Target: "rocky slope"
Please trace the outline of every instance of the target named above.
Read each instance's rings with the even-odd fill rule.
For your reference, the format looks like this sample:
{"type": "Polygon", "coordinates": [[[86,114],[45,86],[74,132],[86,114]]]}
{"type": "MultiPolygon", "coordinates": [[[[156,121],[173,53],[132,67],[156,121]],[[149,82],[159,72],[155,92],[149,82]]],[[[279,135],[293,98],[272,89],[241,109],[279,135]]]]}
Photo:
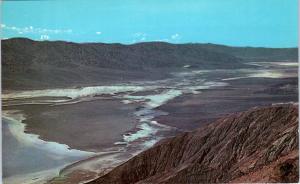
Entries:
{"type": "Polygon", "coordinates": [[[151,148],[134,157],[123,164],[117,167],[107,174],[89,183],[91,184],[114,183],[124,184],[135,183],[213,183],[236,182],[298,182],[298,107],[291,105],[285,105],[283,106],[275,106],[263,108],[255,108],[248,111],[227,116],[193,132],[184,133],[173,138],[163,140],[151,148]]]}

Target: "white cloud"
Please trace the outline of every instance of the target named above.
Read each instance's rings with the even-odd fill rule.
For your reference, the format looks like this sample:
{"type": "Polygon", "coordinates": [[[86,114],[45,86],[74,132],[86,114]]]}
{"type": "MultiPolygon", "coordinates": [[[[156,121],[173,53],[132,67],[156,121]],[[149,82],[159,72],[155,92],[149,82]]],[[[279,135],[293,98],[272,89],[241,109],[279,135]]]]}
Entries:
{"type": "Polygon", "coordinates": [[[132,41],[132,43],[141,42],[143,42],[147,40],[147,36],[149,36],[145,33],[141,32],[135,32],[137,33],[133,33],[132,35],[134,38],[132,41]]]}
{"type": "Polygon", "coordinates": [[[145,33],[141,32],[137,32],[133,34],[133,36],[138,38],[139,37],[146,37],[148,35],[145,33]]]}
{"type": "Polygon", "coordinates": [[[98,35],[102,34],[102,32],[99,32],[99,31],[95,33],[98,35]]]}
{"type": "Polygon", "coordinates": [[[175,40],[180,38],[179,34],[177,33],[172,35],[171,34],[171,39],[175,40]]]}
{"type": "Polygon", "coordinates": [[[163,39],[159,39],[154,41],[163,42],[169,42],[169,39],[167,38],[163,39]]]}
{"type": "Polygon", "coordinates": [[[173,42],[177,43],[181,38],[180,34],[176,33],[172,35],[168,38],[163,38],[155,40],[153,41],[164,42],[171,42],[175,43],[173,42]]]}
{"type": "Polygon", "coordinates": [[[36,28],[32,26],[20,27],[13,26],[9,26],[4,24],[1,24],[1,28],[4,30],[7,30],[16,32],[20,34],[32,33],[33,34],[69,34],[73,32],[72,29],[52,29],[40,28],[36,28]]]}
{"type": "Polygon", "coordinates": [[[49,40],[50,39],[49,35],[41,35],[40,38],[42,40],[49,40]]]}
{"type": "Polygon", "coordinates": [[[181,38],[180,34],[176,33],[170,36],[170,40],[173,42],[178,43],[181,38]]]}

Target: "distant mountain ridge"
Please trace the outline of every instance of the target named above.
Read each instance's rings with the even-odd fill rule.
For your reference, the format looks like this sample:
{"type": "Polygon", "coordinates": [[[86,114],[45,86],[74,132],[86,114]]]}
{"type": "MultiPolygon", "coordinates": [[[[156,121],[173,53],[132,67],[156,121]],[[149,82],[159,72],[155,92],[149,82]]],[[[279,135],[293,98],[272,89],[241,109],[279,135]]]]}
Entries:
{"type": "Polygon", "coordinates": [[[175,137],[163,140],[151,148],[141,153],[122,164],[103,176],[89,183],[90,184],[103,184],[112,183],[116,184],[151,183],[177,184],[200,183],[248,183],[252,182],[261,183],[279,182],[283,183],[288,182],[298,182],[299,159],[298,142],[298,107],[291,105],[284,105],[261,108],[254,108],[245,112],[233,114],[220,119],[215,122],[191,132],[184,133],[175,137]]]}
{"type": "Polygon", "coordinates": [[[222,53],[226,53],[243,59],[253,61],[257,61],[257,62],[265,60],[266,61],[279,61],[281,60],[298,62],[298,48],[276,48],[256,47],[233,47],[224,45],[208,44],[201,44],[201,47],[218,52],[222,53]]]}
{"type": "Polygon", "coordinates": [[[162,42],[148,42],[129,45],[96,43],[75,43],[60,41],[35,41],[24,38],[14,38],[12,39],[2,40],[2,80],[4,89],[16,89],[52,87],[89,84],[96,84],[107,81],[128,79],[159,78],[163,78],[170,70],[179,69],[186,65],[199,69],[226,69],[243,67],[243,62],[248,61],[247,59],[260,59],[285,60],[294,60],[298,57],[297,48],[283,49],[250,48],[227,47],[227,46],[208,44],[173,44],[162,42]]]}
{"type": "Polygon", "coordinates": [[[206,68],[214,65],[223,64],[219,62],[228,62],[226,66],[220,66],[230,68],[232,63],[241,61],[234,56],[224,53],[220,53],[213,51],[209,51],[204,48],[191,44],[182,44],[178,45],[161,42],[140,43],[131,45],[114,44],[94,43],[77,43],[58,41],[34,41],[29,39],[17,38],[2,41],[2,44],[4,65],[13,64],[23,64],[22,60],[27,59],[26,64],[30,64],[36,62],[58,66],[65,67],[92,66],[104,68],[134,70],[140,69],[168,67],[181,67],[186,64],[200,66],[206,68]]]}

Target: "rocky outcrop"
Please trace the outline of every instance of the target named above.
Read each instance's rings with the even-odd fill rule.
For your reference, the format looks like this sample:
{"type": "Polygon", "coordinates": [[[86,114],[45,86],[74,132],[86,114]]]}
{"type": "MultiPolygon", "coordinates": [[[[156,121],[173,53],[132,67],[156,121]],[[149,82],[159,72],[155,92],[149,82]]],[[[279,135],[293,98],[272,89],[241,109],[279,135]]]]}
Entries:
{"type": "Polygon", "coordinates": [[[245,112],[233,114],[192,132],[182,134],[175,137],[163,140],[151,148],[134,157],[123,164],[117,167],[107,174],[89,183],[91,184],[114,183],[124,184],[135,183],[210,183],[239,182],[298,182],[298,107],[291,105],[275,106],[263,108],[255,108],[245,112]]]}

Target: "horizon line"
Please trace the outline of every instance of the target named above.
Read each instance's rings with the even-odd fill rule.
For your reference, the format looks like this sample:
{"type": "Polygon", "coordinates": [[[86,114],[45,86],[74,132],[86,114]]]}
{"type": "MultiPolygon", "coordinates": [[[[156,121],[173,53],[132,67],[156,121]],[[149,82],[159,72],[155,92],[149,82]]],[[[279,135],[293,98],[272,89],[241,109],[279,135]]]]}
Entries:
{"type": "Polygon", "coordinates": [[[164,41],[154,41],[156,40],[151,41],[147,41],[131,43],[113,42],[96,42],[98,41],[92,42],[94,41],[88,42],[79,42],[67,40],[36,40],[31,38],[25,37],[12,37],[10,38],[1,38],[1,41],[16,39],[25,39],[37,42],[62,42],[78,44],[101,44],[114,45],[112,44],[126,45],[130,46],[131,45],[143,44],[152,43],[162,43],[174,45],[179,45],[196,44],[209,45],[213,45],[229,47],[248,48],[259,48],[278,49],[298,49],[298,44],[297,46],[285,47],[277,47],[259,46],[253,46],[247,45],[241,46],[233,45],[229,45],[222,43],[201,42],[191,42],[179,43],[175,43],[164,41]]]}

